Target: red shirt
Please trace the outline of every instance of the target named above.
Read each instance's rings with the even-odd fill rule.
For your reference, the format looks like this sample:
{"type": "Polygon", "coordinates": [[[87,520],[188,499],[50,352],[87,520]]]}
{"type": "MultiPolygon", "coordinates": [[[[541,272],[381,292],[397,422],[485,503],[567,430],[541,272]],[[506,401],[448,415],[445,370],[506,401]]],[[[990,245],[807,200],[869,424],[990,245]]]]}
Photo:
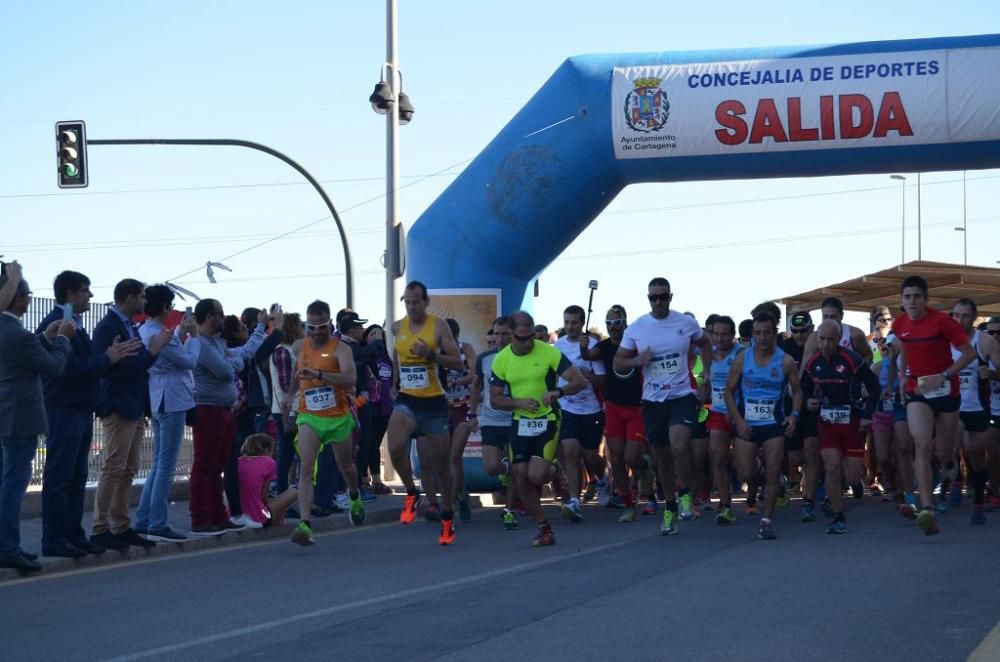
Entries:
{"type": "MultiPolygon", "coordinates": [[[[968,342],[968,336],[959,324],[948,315],[931,307],[927,307],[925,316],[917,320],[912,320],[906,312],[894,319],[891,330],[902,342],[903,351],[908,367],[907,392],[917,393],[917,377],[941,374],[953,364],[951,347],[963,345],[968,342]]],[[[958,375],[951,375],[951,396],[959,395],[958,375]]]]}

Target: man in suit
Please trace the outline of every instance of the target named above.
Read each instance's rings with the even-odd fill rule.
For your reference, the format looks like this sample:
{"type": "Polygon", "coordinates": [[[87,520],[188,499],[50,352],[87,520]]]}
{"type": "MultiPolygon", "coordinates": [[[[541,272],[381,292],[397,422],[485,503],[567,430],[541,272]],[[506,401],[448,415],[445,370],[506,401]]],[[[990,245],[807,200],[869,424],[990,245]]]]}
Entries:
{"type": "Polygon", "coordinates": [[[42,333],[53,321],[65,319],[68,306],[77,331],[71,342],[72,352],[64,373],[44,378],[45,403],[49,424],[49,432],[46,438],[46,459],[43,477],[42,506],[42,552],[45,556],[75,558],[105,552],[105,546],[90,542],[81,526],[95,411],[97,404],[100,378],[122,359],[136,356],[140,340],[120,341],[116,339],[104,353],[95,353],[92,341],[82,325],[82,315],[88,312],[93,295],[90,289],[90,281],[84,274],[73,271],[64,271],[55,278],[53,286],[56,303],[53,310],[43,319],[35,333],[42,333]]]}
{"type": "Polygon", "coordinates": [[[5,265],[9,270],[0,275],[0,290],[10,279],[18,282],[12,301],[0,316],[0,453],[3,459],[0,480],[0,567],[14,568],[24,572],[41,571],[41,565],[20,548],[20,508],[30,477],[39,435],[49,433],[41,377],[58,375],[63,371],[71,352],[70,341],[75,335],[75,324],[71,321],[57,321],[48,326],[43,335],[37,336],[24,328],[21,320],[29,305],[31,293],[27,282],[20,278],[20,269],[15,265],[5,265]]]}
{"type": "MultiPolygon", "coordinates": [[[[103,428],[104,458],[95,498],[95,512],[91,542],[122,551],[131,546],[146,548],[156,545],[141,536],[131,528],[129,509],[132,481],[138,468],[148,406],[147,371],[172,335],[170,329],[165,329],[151,340],[148,349],[140,342],[135,355],[118,361],[101,380],[96,413],[101,419],[103,428]]],[[[145,300],[144,284],[134,279],[123,279],[114,288],[114,304],[96,327],[93,341],[95,353],[105,352],[117,342],[126,342],[139,338],[138,330],[132,319],[143,312],[145,300]]]]}

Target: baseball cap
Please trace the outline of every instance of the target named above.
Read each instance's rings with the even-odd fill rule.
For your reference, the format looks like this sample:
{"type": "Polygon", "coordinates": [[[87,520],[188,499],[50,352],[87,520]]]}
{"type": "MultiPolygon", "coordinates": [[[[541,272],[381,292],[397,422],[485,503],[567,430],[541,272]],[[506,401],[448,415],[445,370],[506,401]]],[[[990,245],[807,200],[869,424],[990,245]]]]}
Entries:
{"type": "Polygon", "coordinates": [[[794,330],[801,330],[813,326],[813,321],[809,312],[804,312],[800,313],[797,313],[792,316],[790,320],[790,328],[794,330]]]}
{"type": "Polygon", "coordinates": [[[338,319],[338,329],[342,332],[346,331],[356,326],[362,326],[369,321],[366,319],[361,319],[356,312],[349,311],[342,314],[338,319]]]}

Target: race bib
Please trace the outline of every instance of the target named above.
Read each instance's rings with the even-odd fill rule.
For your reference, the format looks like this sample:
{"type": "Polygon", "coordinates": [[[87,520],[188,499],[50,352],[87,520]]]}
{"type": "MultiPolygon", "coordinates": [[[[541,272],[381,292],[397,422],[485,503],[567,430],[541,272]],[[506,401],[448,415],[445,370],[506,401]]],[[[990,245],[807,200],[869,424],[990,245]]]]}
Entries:
{"type": "Polygon", "coordinates": [[[748,423],[761,422],[774,422],[775,400],[746,399],[745,418],[748,423]]]}
{"type": "Polygon", "coordinates": [[[400,382],[402,391],[426,389],[429,384],[428,369],[426,366],[400,366],[400,382]]]}
{"type": "Polygon", "coordinates": [[[714,409],[726,409],[726,401],[725,396],[726,388],[713,386],[712,389],[712,405],[714,409]]]}
{"type": "Polygon", "coordinates": [[[821,408],[820,414],[823,421],[833,424],[846,424],[850,423],[851,417],[851,406],[828,406],[821,408]]]}
{"type": "Polygon", "coordinates": [[[970,392],[975,389],[977,382],[974,373],[971,371],[964,370],[959,373],[959,387],[962,392],[970,392]]]}
{"type": "Polygon", "coordinates": [[[549,420],[546,418],[534,419],[526,418],[518,419],[518,436],[525,437],[535,437],[543,434],[548,430],[549,420]]]}
{"type": "Polygon", "coordinates": [[[327,410],[336,406],[333,388],[329,386],[324,386],[305,390],[304,394],[304,398],[307,410],[315,412],[327,410]]]}
{"type": "Polygon", "coordinates": [[[894,412],[894,402],[892,398],[886,399],[881,401],[881,407],[882,411],[887,412],[894,412]]]}
{"type": "Polygon", "coordinates": [[[676,353],[658,356],[654,356],[649,365],[653,380],[659,380],[668,379],[680,373],[680,355],[676,353]]]}
{"type": "Polygon", "coordinates": [[[991,411],[996,414],[996,413],[1000,413],[1000,390],[994,390],[991,395],[991,411]]]}
{"type": "Polygon", "coordinates": [[[385,379],[391,379],[392,375],[392,367],[388,365],[382,364],[379,368],[379,378],[384,380],[385,379]]]}
{"type": "MultiPolygon", "coordinates": [[[[940,386],[926,393],[923,389],[918,389],[919,393],[925,398],[930,399],[949,396],[951,393],[950,379],[946,379],[940,386]]],[[[918,377],[918,385],[922,385],[929,377],[918,377]]]]}

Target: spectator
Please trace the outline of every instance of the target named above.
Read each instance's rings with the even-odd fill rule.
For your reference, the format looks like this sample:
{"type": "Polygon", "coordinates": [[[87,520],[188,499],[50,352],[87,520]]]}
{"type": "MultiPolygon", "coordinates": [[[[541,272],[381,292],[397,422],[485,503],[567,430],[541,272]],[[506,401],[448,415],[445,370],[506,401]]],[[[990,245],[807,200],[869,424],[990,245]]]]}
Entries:
{"type": "Polygon", "coordinates": [[[384,439],[393,405],[391,396],[393,371],[392,361],[385,346],[383,328],[374,323],[365,331],[364,344],[376,347],[378,351],[374,360],[373,371],[378,381],[379,386],[376,397],[372,399],[373,410],[371,443],[365,465],[359,464],[362,468],[360,480],[366,481],[370,478],[370,491],[375,494],[392,494],[391,490],[381,480],[381,445],[384,439]]]}
{"type": "MultiPolygon", "coordinates": [[[[168,520],[169,497],[188,414],[194,407],[194,372],[200,348],[197,325],[192,314],[187,314],[160,353],[158,359],[149,370],[149,396],[153,437],[153,455],[150,471],[145,481],[135,516],[135,530],[155,542],[178,542],[186,540],[186,536],[174,530],[168,520]]],[[[142,341],[148,349],[154,339],[166,329],[167,320],[173,308],[174,292],[166,285],[153,285],[146,288],[144,312],[149,318],[139,330],[142,341]]]]}
{"type": "Polygon", "coordinates": [[[71,346],[72,351],[65,370],[59,375],[46,377],[43,381],[49,429],[46,439],[46,458],[43,476],[42,505],[42,552],[44,556],[78,558],[89,554],[102,554],[107,548],[103,545],[88,541],[82,521],[95,414],[101,377],[107,374],[114,364],[137,355],[140,343],[137,339],[120,342],[116,339],[104,353],[97,353],[81,321],[82,315],[88,311],[92,297],[89,280],[84,274],[73,271],[64,271],[55,278],[54,289],[56,304],[51,312],[43,319],[35,333],[42,333],[52,322],[64,320],[65,307],[69,307],[76,330],[71,346]]]}
{"type": "Polygon", "coordinates": [[[296,403],[292,403],[287,411],[283,406],[294,384],[297,358],[293,349],[295,342],[303,337],[302,321],[299,313],[285,314],[282,330],[282,341],[272,354],[269,363],[272,388],[272,415],[276,426],[278,438],[277,449],[277,465],[276,490],[279,494],[287,490],[289,485],[289,476],[295,457],[294,441],[297,430],[295,422],[295,413],[296,403]]]}
{"type": "Polygon", "coordinates": [[[36,562],[37,556],[23,551],[20,546],[20,508],[30,477],[39,435],[49,433],[40,376],[56,376],[63,372],[72,351],[70,344],[76,330],[73,320],[53,322],[38,336],[24,329],[21,320],[29,305],[31,294],[28,283],[22,279],[20,267],[15,263],[4,265],[5,269],[0,278],[0,292],[9,294],[8,282],[16,283],[10,303],[0,316],[0,455],[2,459],[2,473],[0,477],[0,567],[17,569],[22,572],[38,572],[42,566],[36,562]]]}
{"type": "MultiPolygon", "coordinates": [[[[236,523],[255,529],[256,521],[243,515],[238,465],[242,443],[249,435],[264,432],[269,417],[271,406],[269,359],[282,338],[283,315],[279,306],[275,305],[267,319],[271,330],[251,358],[247,360],[238,376],[244,392],[244,404],[236,413],[236,434],[233,441],[230,458],[224,472],[224,486],[232,520],[236,523]]],[[[261,309],[246,308],[239,319],[243,337],[247,337],[247,331],[263,313],[261,309]]]]}
{"type": "Polygon", "coordinates": [[[235,420],[232,409],[237,399],[236,376],[264,340],[264,316],[259,317],[256,329],[244,346],[228,351],[221,336],[225,317],[222,305],[214,299],[206,299],[198,302],[194,312],[200,338],[200,349],[195,371],[195,391],[196,411],[193,429],[194,458],[191,470],[189,505],[192,523],[191,534],[202,536],[219,535],[227,531],[245,528],[243,524],[236,524],[228,516],[223,499],[222,471],[227,466],[235,433],[235,420]]]}
{"type": "Polygon", "coordinates": [[[533,328],[535,339],[539,340],[545,343],[550,343],[550,334],[548,329],[546,325],[540,324],[536,324],[533,328]]]}
{"type": "MultiPolygon", "coordinates": [[[[140,344],[136,355],[117,362],[101,380],[98,399],[97,414],[101,417],[103,432],[103,464],[95,496],[95,512],[91,541],[109,548],[123,550],[131,546],[146,548],[156,544],[138,535],[130,526],[129,510],[132,482],[139,465],[142,440],[145,432],[145,418],[148,407],[147,371],[170,338],[170,332],[164,329],[151,340],[148,349],[140,344]]],[[[144,311],[145,295],[143,283],[133,279],[123,279],[114,288],[114,304],[95,328],[94,345],[95,352],[105,352],[117,343],[132,341],[140,337],[132,319],[144,311]]]]}
{"type": "Polygon", "coordinates": [[[272,499],[269,494],[271,481],[276,479],[276,464],[273,458],[274,442],[268,434],[256,433],[247,437],[241,449],[239,461],[240,490],[243,513],[261,526],[281,526],[284,522],[285,513],[297,498],[297,490],[293,488],[284,490],[272,499]]]}

